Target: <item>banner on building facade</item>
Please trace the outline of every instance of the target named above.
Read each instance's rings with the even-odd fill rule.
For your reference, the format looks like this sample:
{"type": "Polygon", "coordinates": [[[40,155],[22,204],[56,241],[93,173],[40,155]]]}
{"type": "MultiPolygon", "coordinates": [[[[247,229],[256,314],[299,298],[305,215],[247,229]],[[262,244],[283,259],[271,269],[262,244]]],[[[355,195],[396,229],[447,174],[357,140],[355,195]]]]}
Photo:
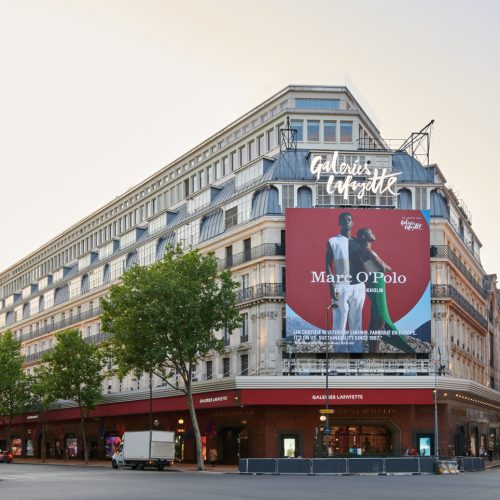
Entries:
{"type": "Polygon", "coordinates": [[[430,353],[430,272],[429,211],[376,209],[296,209],[286,210],[286,334],[298,352],[324,352],[327,338],[330,351],[345,353],[430,353]]]}

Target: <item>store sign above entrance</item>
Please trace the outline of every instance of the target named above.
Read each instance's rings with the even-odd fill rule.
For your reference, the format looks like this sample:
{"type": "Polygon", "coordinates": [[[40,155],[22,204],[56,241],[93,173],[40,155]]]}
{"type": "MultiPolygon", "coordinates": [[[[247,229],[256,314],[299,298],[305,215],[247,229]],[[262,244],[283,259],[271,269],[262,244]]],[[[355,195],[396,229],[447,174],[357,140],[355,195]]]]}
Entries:
{"type": "Polygon", "coordinates": [[[351,164],[346,162],[339,162],[339,153],[335,151],[329,159],[327,155],[317,155],[313,156],[310,166],[311,173],[315,176],[318,182],[322,177],[328,176],[326,190],[328,194],[335,194],[342,195],[344,200],[348,200],[349,195],[355,195],[358,199],[362,199],[366,195],[382,194],[386,193],[388,194],[397,195],[396,188],[397,176],[401,175],[401,172],[396,173],[391,171],[386,167],[380,168],[373,167],[369,161],[362,163],[358,157],[351,164]]]}

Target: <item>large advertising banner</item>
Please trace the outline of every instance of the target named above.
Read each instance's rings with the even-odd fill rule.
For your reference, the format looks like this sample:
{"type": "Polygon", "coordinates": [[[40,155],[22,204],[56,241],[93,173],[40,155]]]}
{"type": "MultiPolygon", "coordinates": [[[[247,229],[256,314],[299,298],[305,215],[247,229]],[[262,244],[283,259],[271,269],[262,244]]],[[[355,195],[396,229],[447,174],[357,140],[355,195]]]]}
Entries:
{"type": "Polygon", "coordinates": [[[344,353],[430,353],[431,333],[429,211],[376,209],[298,209],[286,210],[286,321],[287,337],[312,352],[324,350],[327,332],[330,351],[344,353]]]}

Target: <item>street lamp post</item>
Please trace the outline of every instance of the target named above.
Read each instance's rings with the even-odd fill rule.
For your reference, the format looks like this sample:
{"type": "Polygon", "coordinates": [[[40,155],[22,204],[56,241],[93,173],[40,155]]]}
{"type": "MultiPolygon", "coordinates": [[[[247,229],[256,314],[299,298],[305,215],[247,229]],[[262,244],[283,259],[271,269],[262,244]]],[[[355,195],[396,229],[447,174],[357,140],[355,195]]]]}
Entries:
{"type": "Polygon", "coordinates": [[[325,360],[326,367],[325,388],[325,396],[326,404],[325,402],[326,428],[325,458],[328,456],[330,427],[329,422],[329,338],[328,321],[329,311],[334,308],[338,307],[332,298],[326,309],[325,332],[326,339],[325,360]]]}

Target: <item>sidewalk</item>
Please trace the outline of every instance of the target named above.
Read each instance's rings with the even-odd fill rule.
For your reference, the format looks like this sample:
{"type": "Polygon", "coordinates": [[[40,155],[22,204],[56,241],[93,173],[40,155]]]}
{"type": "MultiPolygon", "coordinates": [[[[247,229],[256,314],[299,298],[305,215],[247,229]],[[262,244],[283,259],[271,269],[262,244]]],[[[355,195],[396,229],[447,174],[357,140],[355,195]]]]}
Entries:
{"type": "MultiPolygon", "coordinates": [[[[85,464],[83,460],[76,459],[64,460],[49,458],[43,463],[41,459],[37,458],[16,457],[13,463],[22,464],[45,465],[71,466],[88,467],[98,467],[111,468],[111,460],[92,460],[85,464]]],[[[213,467],[207,463],[203,472],[230,473],[237,473],[237,465],[232,465],[218,464],[213,467]]],[[[184,472],[197,471],[197,466],[193,463],[175,463],[171,466],[164,469],[168,471],[184,472]]]]}
{"type": "Polygon", "coordinates": [[[485,469],[489,469],[496,468],[500,467],[500,459],[494,460],[490,462],[487,458],[485,461],[485,469]]]}

